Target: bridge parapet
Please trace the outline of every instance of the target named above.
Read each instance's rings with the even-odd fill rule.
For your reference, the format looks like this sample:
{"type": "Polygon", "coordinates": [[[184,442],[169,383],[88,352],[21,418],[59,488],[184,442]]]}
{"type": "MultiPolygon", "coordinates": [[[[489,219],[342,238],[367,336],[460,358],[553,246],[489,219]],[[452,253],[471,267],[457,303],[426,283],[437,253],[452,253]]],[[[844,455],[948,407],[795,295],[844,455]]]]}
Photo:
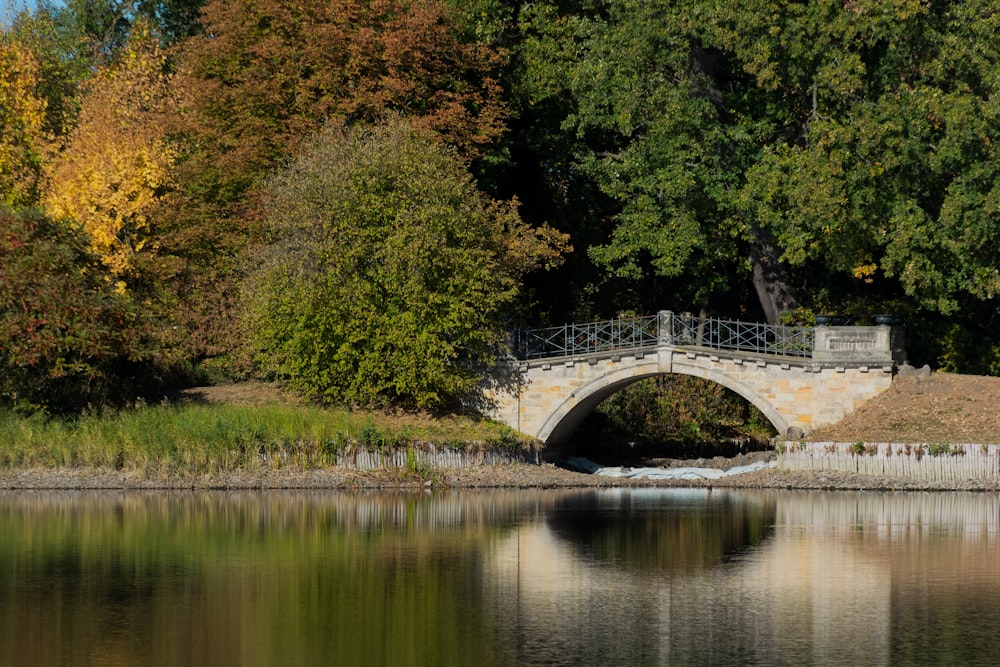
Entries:
{"type": "Polygon", "coordinates": [[[613,320],[580,324],[573,323],[541,329],[526,330],[518,333],[514,354],[521,360],[560,357],[575,357],[628,350],[656,348],[662,328],[657,315],[631,318],[617,318],[613,320]]]}
{"type": "Polygon", "coordinates": [[[885,325],[878,326],[819,326],[815,328],[815,345],[812,355],[813,359],[819,362],[843,363],[847,362],[894,363],[903,363],[906,359],[903,328],[885,325]]]}
{"type": "Polygon", "coordinates": [[[691,314],[661,311],[655,316],[628,318],[523,331],[518,335],[515,353],[522,360],[589,357],[655,349],[659,347],[702,348],[756,355],[803,358],[826,364],[864,364],[899,363],[905,360],[902,328],[886,326],[790,326],[696,317],[691,314]]]}
{"type": "Polygon", "coordinates": [[[661,343],[679,347],[693,346],[758,354],[794,357],[811,357],[814,349],[814,326],[791,326],[696,317],[689,313],[676,314],[671,311],[661,311],[658,315],[661,343]]]}

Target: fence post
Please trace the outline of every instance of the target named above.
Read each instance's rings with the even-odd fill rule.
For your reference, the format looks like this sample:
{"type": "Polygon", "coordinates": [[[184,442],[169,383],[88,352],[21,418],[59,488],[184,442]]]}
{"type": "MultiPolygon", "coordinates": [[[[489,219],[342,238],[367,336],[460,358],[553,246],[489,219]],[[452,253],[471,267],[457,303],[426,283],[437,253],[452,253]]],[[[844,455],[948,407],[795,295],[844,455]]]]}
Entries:
{"type": "Polygon", "coordinates": [[[712,336],[712,318],[705,318],[700,315],[697,319],[697,324],[695,340],[695,345],[700,346],[704,346],[705,330],[707,324],[708,325],[710,341],[712,336]]]}
{"type": "Polygon", "coordinates": [[[673,345],[673,337],[672,333],[673,323],[673,315],[672,311],[666,310],[658,311],[657,326],[657,333],[658,345],[673,345]]]}

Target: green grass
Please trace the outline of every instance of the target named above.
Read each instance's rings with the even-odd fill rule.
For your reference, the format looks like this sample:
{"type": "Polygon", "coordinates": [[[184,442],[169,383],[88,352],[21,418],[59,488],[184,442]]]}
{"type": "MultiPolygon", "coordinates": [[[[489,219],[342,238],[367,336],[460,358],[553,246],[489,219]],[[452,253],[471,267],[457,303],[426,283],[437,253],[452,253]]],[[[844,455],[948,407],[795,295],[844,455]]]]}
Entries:
{"type": "Polygon", "coordinates": [[[386,448],[417,442],[453,447],[458,443],[486,442],[508,447],[521,441],[511,429],[489,421],[457,416],[438,419],[414,416],[402,416],[299,405],[207,405],[151,406],[70,420],[53,419],[38,415],[26,417],[0,409],[0,468],[61,467],[72,466],[110,468],[156,472],[203,473],[238,470],[249,471],[292,465],[307,468],[333,464],[339,448],[353,445],[386,448]]]}

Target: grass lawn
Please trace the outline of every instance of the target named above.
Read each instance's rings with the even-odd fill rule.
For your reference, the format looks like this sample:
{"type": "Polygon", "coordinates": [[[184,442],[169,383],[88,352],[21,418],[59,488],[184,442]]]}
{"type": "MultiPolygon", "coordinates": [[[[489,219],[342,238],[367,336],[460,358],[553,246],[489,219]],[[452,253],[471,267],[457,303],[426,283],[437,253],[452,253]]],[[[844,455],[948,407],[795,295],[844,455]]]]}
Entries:
{"type": "Polygon", "coordinates": [[[480,418],[459,415],[435,416],[420,414],[361,411],[304,404],[259,385],[242,391],[209,389],[186,392],[174,401],[70,419],[57,419],[39,415],[26,416],[0,410],[0,468],[86,466],[155,471],[200,473],[231,470],[251,471],[265,465],[265,461],[283,460],[305,468],[332,464],[339,449],[350,446],[389,448],[423,443],[460,449],[473,443],[510,447],[522,447],[521,436],[506,426],[480,418]]]}

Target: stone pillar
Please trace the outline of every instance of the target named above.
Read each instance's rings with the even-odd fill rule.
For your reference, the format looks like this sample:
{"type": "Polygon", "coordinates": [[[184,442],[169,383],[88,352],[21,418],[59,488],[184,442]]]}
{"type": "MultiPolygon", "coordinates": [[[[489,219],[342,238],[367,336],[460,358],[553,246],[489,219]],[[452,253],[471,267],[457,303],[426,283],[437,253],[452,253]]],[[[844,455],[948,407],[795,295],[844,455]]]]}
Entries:
{"type": "Polygon", "coordinates": [[[657,333],[658,341],[658,345],[663,346],[673,346],[673,336],[672,332],[673,326],[673,312],[668,310],[658,311],[657,333]]]}
{"type": "Polygon", "coordinates": [[[903,331],[900,327],[881,326],[819,326],[815,328],[815,344],[813,352],[813,359],[822,362],[864,363],[900,363],[906,359],[905,350],[903,346],[903,331]]]}

